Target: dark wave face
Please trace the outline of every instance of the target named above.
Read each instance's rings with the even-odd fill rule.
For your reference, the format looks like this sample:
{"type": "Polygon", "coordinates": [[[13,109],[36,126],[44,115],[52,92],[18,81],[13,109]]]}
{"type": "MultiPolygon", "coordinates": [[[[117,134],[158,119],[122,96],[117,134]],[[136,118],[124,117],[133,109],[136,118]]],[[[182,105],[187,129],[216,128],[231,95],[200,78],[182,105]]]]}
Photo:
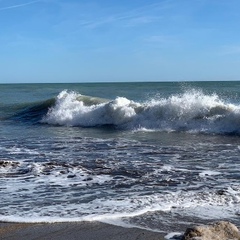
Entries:
{"type": "Polygon", "coordinates": [[[20,121],[29,122],[35,124],[40,123],[41,119],[46,115],[49,109],[49,108],[53,107],[55,103],[55,99],[51,99],[41,102],[33,103],[17,106],[17,109],[15,109],[15,113],[9,118],[16,121],[20,121]]]}

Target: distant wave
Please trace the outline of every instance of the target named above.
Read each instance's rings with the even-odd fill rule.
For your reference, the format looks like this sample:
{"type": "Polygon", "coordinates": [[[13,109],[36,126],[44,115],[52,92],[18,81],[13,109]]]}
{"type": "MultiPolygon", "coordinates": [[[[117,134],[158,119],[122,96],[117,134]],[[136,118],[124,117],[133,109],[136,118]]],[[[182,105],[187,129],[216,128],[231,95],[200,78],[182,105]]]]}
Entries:
{"type": "Polygon", "coordinates": [[[51,106],[46,114],[41,121],[43,123],[55,125],[90,127],[94,127],[108,125],[112,125],[119,129],[134,130],[175,131],[184,131],[223,134],[240,134],[240,105],[229,103],[222,99],[216,94],[209,95],[197,90],[189,90],[181,94],[173,95],[167,98],[162,98],[150,99],[144,102],[138,102],[132,101],[124,97],[118,97],[114,100],[106,100],[98,98],[84,96],[76,92],[71,92],[64,90],[57,96],[55,104],[51,106]]]}

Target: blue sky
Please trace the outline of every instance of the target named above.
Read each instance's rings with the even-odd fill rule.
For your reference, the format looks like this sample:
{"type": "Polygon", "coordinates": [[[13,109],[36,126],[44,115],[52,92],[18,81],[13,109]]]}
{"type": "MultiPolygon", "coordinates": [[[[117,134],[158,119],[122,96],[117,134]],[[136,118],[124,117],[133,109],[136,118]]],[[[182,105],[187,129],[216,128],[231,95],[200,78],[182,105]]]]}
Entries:
{"type": "Polygon", "coordinates": [[[240,0],[234,0],[129,0],[114,1],[110,0],[43,0],[0,0],[0,83],[21,82],[69,82],[124,81],[182,81],[215,80],[240,80],[240,13],[240,0]]]}

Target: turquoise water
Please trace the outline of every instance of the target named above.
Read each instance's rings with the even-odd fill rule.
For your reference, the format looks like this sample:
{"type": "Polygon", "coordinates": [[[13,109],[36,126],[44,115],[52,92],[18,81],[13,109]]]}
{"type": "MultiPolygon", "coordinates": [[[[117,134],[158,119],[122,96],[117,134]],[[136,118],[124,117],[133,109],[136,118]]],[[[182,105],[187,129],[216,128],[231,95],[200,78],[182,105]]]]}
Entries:
{"type": "Polygon", "coordinates": [[[190,222],[203,222],[207,220],[226,219],[239,224],[240,180],[239,170],[240,132],[240,82],[190,82],[186,83],[95,83],[73,84],[18,84],[0,85],[0,191],[1,195],[0,214],[0,221],[40,222],[96,220],[121,225],[132,225],[159,231],[180,230],[190,222]]]}

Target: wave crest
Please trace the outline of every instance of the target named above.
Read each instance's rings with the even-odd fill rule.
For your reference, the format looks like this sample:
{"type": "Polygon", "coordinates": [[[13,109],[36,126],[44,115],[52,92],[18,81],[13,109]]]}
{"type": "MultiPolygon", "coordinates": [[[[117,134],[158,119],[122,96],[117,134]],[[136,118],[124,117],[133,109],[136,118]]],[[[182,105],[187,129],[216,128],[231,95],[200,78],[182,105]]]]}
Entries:
{"type": "Polygon", "coordinates": [[[48,124],[70,126],[93,127],[105,125],[113,125],[120,129],[137,130],[142,129],[166,131],[188,131],[212,133],[240,133],[240,106],[235,104],[227,103],[216,94],[208,95],[200,91],[191,90],[179,95],[173,95],[167,98],[152,99],[141,103],[132,101],[123,97],[118,97],[113,101],[97,98],[84,96],[75,92],[69,92],[65,90],[60,93],[57,97],[55,105],[51,107],[46,115],[41,121],[48,124]]]}

